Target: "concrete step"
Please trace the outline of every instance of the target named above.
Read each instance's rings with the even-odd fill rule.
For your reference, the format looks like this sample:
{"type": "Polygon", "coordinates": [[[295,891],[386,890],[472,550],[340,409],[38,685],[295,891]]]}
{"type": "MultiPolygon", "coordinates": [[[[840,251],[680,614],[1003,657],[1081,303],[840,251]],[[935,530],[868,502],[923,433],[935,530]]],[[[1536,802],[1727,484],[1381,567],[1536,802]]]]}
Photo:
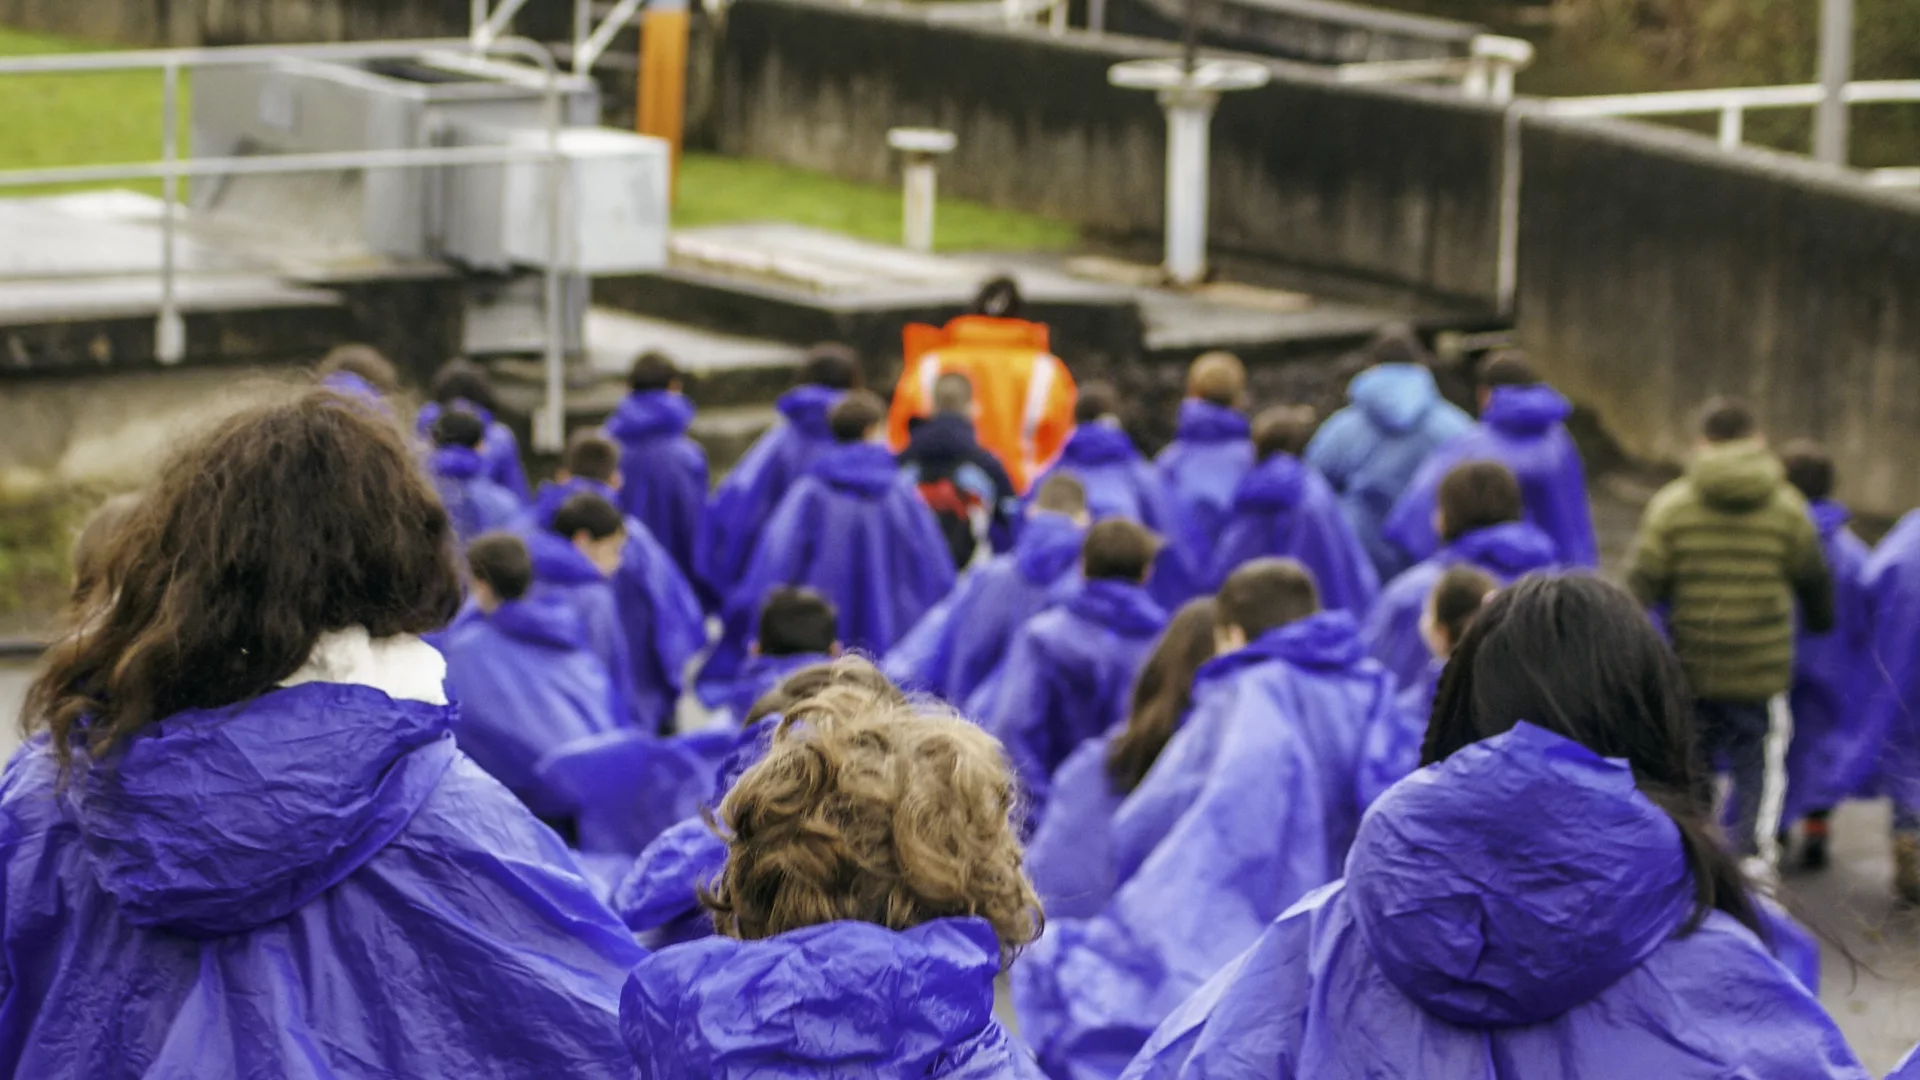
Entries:
{"type": "MultiPolygon", "coordinates": [[[[898,371],[903,326],[910,322],[941,323],[965,311],[983,281],[1006,271],[1018,258],[926,255],[788,223],[756,223],[680,231],[672,240],[673,266],[657,273],[596,279],[595,303],[712,331],[805,345],[834,339],[852,345],[868,360],[868,379],[876,386],[889,386],[898,371]]],[[[1012,270],[1027,298],[1029,316],[1050,324],[1058,353],[1120,362],[1138,353],[1143,333],[1139,308],[1128,289],[1082,280],[1046,267],[1026,264],[1012,270]]]]}

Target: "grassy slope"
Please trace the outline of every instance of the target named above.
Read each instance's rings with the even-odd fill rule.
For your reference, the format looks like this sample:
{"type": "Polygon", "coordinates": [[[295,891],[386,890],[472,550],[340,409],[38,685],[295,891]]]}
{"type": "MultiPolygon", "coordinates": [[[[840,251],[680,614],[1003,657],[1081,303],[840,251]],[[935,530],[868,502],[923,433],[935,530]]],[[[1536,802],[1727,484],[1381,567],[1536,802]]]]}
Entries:
{"type": "MultiPolygon", "coordinates": [[[[0,168],[44,167],[154,160],[160,156],[162,83],[157,71],[103,74],[0,77],[0,168]]],[[[881,241],[897,241],[900,235],[900,195],[897,188],[862,185],[762,162],[695,154],[686,156],[675,223],[684,227],[752,220],[787,220],[881,241]]],[[[967,202],[943,199],[937,211],[939,244],[946,250],[1009,249],[1054,249],[1073,246],[1078,236],[1071,226],[1033,216],[1006,212],[967,202]]],[[[93,47],[85,42],[0,28],[0,56],[82,50],[93,47]]],[[[130,185],[158,194],[158,182],[150,183],[130,185]]]]}

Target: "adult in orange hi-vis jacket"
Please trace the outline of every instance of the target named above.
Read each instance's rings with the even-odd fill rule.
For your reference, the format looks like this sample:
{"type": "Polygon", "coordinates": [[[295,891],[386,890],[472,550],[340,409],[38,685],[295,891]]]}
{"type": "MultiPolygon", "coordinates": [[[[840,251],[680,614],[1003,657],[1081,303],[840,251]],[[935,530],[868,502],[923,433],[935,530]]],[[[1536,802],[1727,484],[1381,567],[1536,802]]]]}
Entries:
{"type": "Polygon", "coordinates": [[[1019,318],[1024,303],[1014,281],[999,277],[983,286],[972,313],[952,320],[942,327],[911,323],[905,330],[903,371],[895,390],[889,418],[889,441],[897,453],[907,445],[911,420],[929,415],[934,384],[943,373],[962,373],[973,385],[975,428],[980,445],[998,457],[1021,494],[1060,450],[1074,426],[1075,383],[1063,362],[1050,352],[1048,327],[1019,318]]]}

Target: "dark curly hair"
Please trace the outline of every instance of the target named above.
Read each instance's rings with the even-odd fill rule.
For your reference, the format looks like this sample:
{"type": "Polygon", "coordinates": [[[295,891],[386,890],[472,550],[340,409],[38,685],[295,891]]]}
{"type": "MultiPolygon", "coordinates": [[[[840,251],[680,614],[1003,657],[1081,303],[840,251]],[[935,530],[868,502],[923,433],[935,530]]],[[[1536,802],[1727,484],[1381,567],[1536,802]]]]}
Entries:
{"type": "Polygon", "coordinates": [[[67,613],[72,630],[50,649],[21,715],[25,731],[46,727],[64,773],[78,750],[97,761],[150,723],[186,709],[231,705],[268,691],[303,665],[320,634],[361,625],[375,638],[445,626],[460,604],[460,580],[449,519],[397,428],[346,397],[316,389],[290,401],[242,411],[175,454],[103,551],[97,606],[67,613]]]}

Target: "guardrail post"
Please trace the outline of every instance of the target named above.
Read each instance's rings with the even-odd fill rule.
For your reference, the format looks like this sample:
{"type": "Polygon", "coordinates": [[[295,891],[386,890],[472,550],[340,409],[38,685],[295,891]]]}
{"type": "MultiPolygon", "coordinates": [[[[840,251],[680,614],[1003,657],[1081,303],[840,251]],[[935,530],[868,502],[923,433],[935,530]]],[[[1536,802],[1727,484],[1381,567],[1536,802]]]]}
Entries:
{"type": "Polygon", "coordinates": [[[1823,95],[1815,115],[1813,153],[1817,160],[1834,166],[1845,166],[1848,161],[1850,118],[1845,92],[1852,74],[1854,21],[1853,0],[1823,0],[1821,28],[1819,74],[1823,95]]]}
{"type": "Polygon", "coordinates": [[[903,243],[910,251],[931,252],[934,247],[934,232],[937,197],[937,159],[955,149],[958,140],[952,132],[928,128],[895,128],[888,132],[888,146],[903,154],[903,243]]]}
{"type": "Polygon", "coordinates": [[[179,159],[179,64],[170,58],[163,67],[162,159],[168,170],[162,179],[161,264],[160,301],[156,322],[155,356],[159,363],[170,365],[180,363],[185,358],[185,327],[178,305],[176,280],[177,272],[177,212],[179,177],[177,167],[179,159]]]}
{"type": "Polygon", "coordinates": [[[1744,109],[1739,105],[1734,104],[1723,107],[1720,114],[1718,130],[1719,145],[1725,150],[1737,150],[1742,146],[1744,139],[1744,109]]]}

